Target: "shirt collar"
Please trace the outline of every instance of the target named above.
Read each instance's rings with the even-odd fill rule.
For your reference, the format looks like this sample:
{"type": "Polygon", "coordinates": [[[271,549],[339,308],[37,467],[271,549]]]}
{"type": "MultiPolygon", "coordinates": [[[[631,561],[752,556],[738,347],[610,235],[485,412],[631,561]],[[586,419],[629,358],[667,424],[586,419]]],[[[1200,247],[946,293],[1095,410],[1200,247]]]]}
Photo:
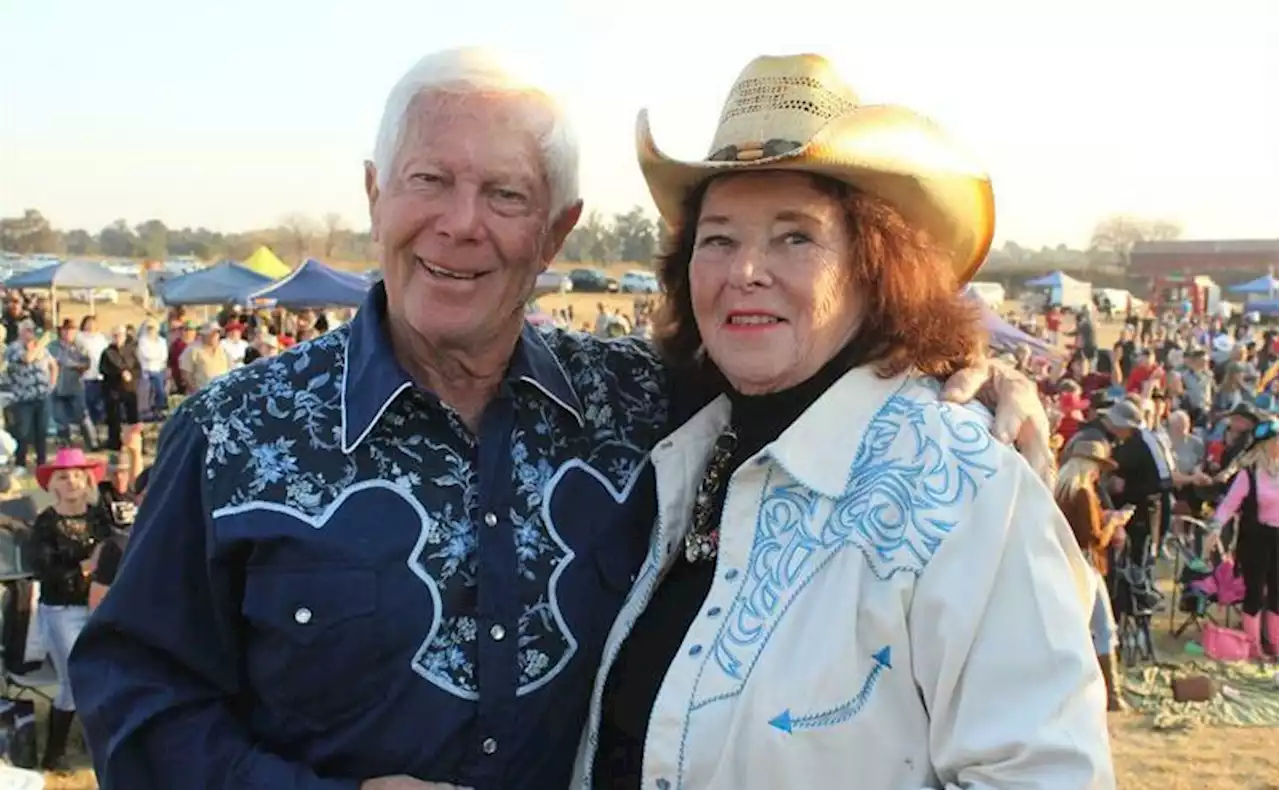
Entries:
{"type": "MultiPolygon", "coordinates": [[[[341,387],[341,434],[343,452],[350,453],[357,447],[399,395],[415,385],[393,354],[386,326],[386,287],[381,281],[372,287],[363,305],[349,325],[341,387]]],[[[580,426],[584,424],[581,403],[567,373],[540,333],[526,322],[514,353],[507,377],[508,382],[517,381],[531,386],[572,415],[580,426]]]]}

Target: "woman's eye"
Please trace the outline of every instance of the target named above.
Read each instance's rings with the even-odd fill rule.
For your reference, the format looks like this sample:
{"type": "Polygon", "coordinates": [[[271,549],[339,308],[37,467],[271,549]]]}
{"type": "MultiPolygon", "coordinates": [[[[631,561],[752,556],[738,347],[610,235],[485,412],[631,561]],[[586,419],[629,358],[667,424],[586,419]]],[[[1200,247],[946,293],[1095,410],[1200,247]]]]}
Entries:
{"type": "Polygon", "coordinates": [[[810,243],[812,241],[811,237],[804,233],[799,231],[787,232],[783,237],[784,241],[790,245],[797,245],[810,243]]]}
{"type": "Polygon", "coordinates": [[[732,243],[728,236],[721,235],[711,235],[703,238],[698,244],[699,247],[719,247],[726,246],[732,243]]]}

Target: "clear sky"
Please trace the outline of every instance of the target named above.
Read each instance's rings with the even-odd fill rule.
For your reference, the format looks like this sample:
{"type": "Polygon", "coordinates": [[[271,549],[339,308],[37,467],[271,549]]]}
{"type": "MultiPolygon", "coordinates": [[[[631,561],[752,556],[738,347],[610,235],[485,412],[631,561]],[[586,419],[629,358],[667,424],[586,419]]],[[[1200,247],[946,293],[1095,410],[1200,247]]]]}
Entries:
{"type": "Polygon", "coordinates": [[[936,117],[986,160],[996,183],[999,237],[1030,245],[1085,244],[1095,220],[1111,212],[1177,219],[1189,238],[1275,237],[1280,229],[1280,4],[1275,0],[1078,0],[1057,3],[1008,0],[737,0],[713,3],[706,0],[223,0],[197,3],[168,0],[0,0],[0,217],[39,207],[58,227],[98,229],[118,217],[235,230],[273,225],[287,214],[340,212],[356,227],[365,227],[361,163],[370,153],[385,94],[405,68],[431,50],[470,43],[503,47],[534,64],[571,103],[583,142],[583,187],[588,206],[611,212],[650,202],[634,160],[634,120],[640,106],[652,107],[657,142],[674,155],[702,157],[727,88],[753,55],[818,51],[837,62],[865,100],[905,103],[936,117]]]}

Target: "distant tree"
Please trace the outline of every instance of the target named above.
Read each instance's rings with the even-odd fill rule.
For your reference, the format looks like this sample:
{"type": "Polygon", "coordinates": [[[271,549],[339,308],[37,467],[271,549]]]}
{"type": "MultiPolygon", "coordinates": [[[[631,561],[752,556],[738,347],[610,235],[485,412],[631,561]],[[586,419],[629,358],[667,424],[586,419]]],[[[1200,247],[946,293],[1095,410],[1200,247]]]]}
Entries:
{"type": "Polygon", "coordinates": [[[144,253],[140,246],[137,236],[124,219],[119,219],[101,230],[98,237],[98,249],[104,255],[112,257],[123,257],[127,258],[138,257],[144,253]]]}
{"type": "Polygon", "coordinates": [[[324,259],[332,259],[346,231],[346,225],[341,215],[336,213],[327,213],[323,220],[325,232],[324,239],[324,259]]]}
{"type": "Polygon", "coordinates": [[[1131,251],[1137,243],[1147,241],[1167,241],[1181,237],[1182,229],[1178,223],[1170,220],[1149,220],[1123,215],[1113,215],[1102,220],[1096,225],[1091,238],[1090,249],[1106,253],[1110,253],[1127,265],[1131,251]]]}
{"type": "Polygon", "coordinates": [[[285,216],[281,221],[279,229],[280,235],[280,246],[291,251],[294,256],[300,260],[307,257],[317,233],[316,225],[305,215],[295,213],[285,216]]]}
{"type": "Polygon", "coordinates": [[[0,218],[0,250],[21,254],[48,253],[59,252],[60,237],[47,220],[37,209],[26,209],[21,217],[0,218]]]}
{"type": "Polygon", "coordinates": [[[635,206],[628,213],[615,215],[612,227],[612,233],[616,238],[616,246],[620,260],[650,265],[656,256],[658,247],[658,234],[655,222],[646,216],[640,206],[635,206]]]}
{"type": "Polygon", "coordinates": [[[136,226],[135,230],[138,240],[138,248],[142,256],[151,260],[161,260],[166,257],[168,249],[168,230],[164,223],[157,219],[150,219],[136,226]]]}
{"type": "Polygon", "coordinates": [[[82,229],[73,229],[63,234],[64,244],[67,254],[78,256],[93,255],[98,254],[97,241],[93,235],[82,229]]]}

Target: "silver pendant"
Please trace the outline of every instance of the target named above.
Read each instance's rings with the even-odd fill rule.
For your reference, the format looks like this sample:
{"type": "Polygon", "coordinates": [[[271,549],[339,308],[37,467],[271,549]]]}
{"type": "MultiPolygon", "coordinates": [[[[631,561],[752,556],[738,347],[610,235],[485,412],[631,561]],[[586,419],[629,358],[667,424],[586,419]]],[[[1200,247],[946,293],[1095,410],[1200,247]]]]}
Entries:
{"type": "Polygon", "coordinates": [[[716,557],[718,548],[715,536],[690,532],[684,537],[686,559],[690,564],[711,560],[716,557]]]}

